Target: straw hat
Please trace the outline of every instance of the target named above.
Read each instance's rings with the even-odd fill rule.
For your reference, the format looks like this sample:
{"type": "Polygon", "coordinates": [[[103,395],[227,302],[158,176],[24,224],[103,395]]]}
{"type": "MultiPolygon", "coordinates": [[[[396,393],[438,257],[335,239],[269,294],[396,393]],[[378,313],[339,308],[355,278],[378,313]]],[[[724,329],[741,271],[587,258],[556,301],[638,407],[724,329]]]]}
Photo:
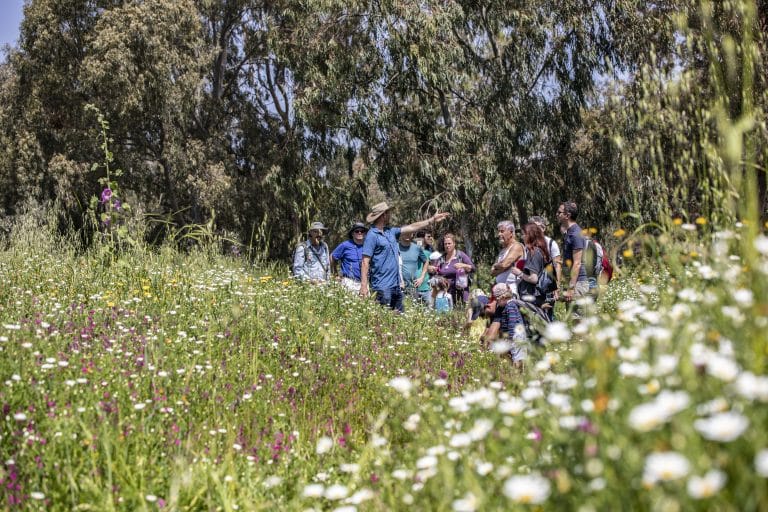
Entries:
{"type": "Polygon", "coordinates": [[[367,215],[366,220],[369,224],[374,222],[383,214],[391,208],[386,202],[382,202],[373,206],[371,212],[367,215]]]}

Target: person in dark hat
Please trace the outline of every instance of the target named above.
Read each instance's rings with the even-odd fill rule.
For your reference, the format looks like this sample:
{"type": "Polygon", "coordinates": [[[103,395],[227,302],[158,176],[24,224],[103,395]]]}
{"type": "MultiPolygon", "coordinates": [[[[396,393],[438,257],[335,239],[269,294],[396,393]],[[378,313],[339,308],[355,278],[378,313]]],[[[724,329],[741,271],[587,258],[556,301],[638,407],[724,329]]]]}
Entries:
{"type": "Polygon", "coordinates": [[[313,222],[309,227],[307,240],[296,247],[293,260],[292,272],[295,277],[302,280],[308,281],[314,284],[325,283],[330,279],[330,258],[328,246],[323,239],[327,229],[321,222],[313,222]]]}
{"type": "Polygon", "coordinates": [[[367,297],[372,289],[376,294],[377,302],[399,312],[404,312],[403,296],[403,281],[400,268],[398,239],[401,233],[412,233],[425,228],[434,223],[440,222],[447,218],[450,214],[446,212],[438,213],[427,219],[400,227],[393,227],[389,226],[391,207],[385,202],[375,204],[365,220],[372,225],[366,236],[363,246],[363,256],[361,270],[361,280],[360,297],[367,297]]]}
{"type": "Polygon", "coordinates": [[[360,288],[361,275],[360,271],[361,267],[363,244],[368,229],[363,222],[355,222],[348,232],[348,239],[338,245],[331,254],[331,274],[337,276],[343,286],[348,289],[355,292],[359,292],[360,288]],[[337,269],[340,262],[340,273],[337,269]]]}

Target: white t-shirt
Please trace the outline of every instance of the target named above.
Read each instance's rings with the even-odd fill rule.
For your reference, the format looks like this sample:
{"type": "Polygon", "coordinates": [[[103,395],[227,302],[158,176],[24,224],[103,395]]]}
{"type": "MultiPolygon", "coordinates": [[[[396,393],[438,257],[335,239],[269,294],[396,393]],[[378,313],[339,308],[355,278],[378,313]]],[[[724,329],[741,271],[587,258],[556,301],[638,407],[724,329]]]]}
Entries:
{"type": "Polygon", "coordinates": [[[551,237],[545,236],[545,239],[547,243],[548,251],[550,251],[550,256],[553,261],[557,257],[562,256],[558,245],[556,241],[554,241],[551,237]]]}

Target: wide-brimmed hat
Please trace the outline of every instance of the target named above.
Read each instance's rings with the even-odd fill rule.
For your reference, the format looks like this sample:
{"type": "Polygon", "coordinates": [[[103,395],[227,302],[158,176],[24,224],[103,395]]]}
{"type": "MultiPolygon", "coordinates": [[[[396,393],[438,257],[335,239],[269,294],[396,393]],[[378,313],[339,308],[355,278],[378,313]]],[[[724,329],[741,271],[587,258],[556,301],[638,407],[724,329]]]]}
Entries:
{"type": "Polygon", "coordinates": [[[366,220],[369,223],[373,223],[383,214],[391,208],[386,202],[382,202],[373,206],[371,212],[367,215],[366,220]]]}
{"type": "Polygon", "coordinates": [[[319,230],[323,232],[327,232],[329,228],[326,228],[322,222],[318,222],[316,221],[311,224],[309,228],[308,232],[310,232],[314,230],[319,230]]]}
{"type": "Polygon", "coordinates": [[[351,239],[354,231],[358,229],[362,229],[367,233],[368,229],[364,223],[360,222],[355,222],[351,227],[348,232],[348,235],[351,239]]]}

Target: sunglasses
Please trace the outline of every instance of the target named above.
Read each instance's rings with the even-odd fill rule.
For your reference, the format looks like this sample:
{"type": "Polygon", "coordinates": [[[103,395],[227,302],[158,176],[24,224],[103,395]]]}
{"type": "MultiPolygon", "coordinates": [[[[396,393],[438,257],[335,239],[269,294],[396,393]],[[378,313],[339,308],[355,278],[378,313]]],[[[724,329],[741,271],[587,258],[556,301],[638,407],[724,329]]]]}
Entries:
{"type": "Polygon", "coordinates": [[[357,229],[352,232],[356,234],[359,233],[365,233],[366,231],[362,229],[357,229]]]}

